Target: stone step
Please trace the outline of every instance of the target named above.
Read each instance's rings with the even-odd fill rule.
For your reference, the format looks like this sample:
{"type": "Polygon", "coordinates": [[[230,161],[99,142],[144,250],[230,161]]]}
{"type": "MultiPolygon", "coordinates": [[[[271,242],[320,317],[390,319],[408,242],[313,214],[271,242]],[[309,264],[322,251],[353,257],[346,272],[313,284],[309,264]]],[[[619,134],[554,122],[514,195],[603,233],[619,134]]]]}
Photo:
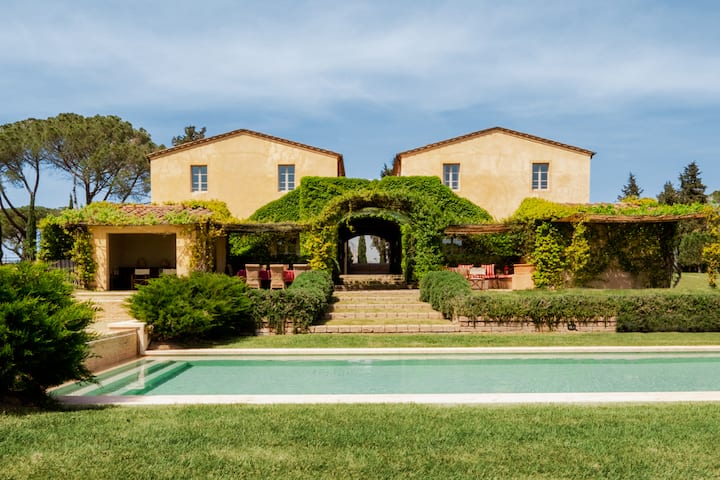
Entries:
{"type": "Polygon", "coordinates": [[[94,306],[98,308],[95,321],[97,323],[105,323],[129,320],[133,319],[133,317],[126,308],[126,300],[135,293],[133,292],[96,292],[76,291],[73,295],[77,301],[89,301],[94,306]]]}
{"type": "Polygon", "coordinates": [[[419,301],[419,291],[415,290],[398,290],[394,291],[380,290],[375,291],[334,291],[333,296],[340,300],[349,301],[355,303],[360,303],[368,301],[375,304],[379,301],[384,301],[388,303],[398,303],[410,301],[419,301]]]}
{"type": "Polygon", "coordinates": [[[403,275],[378,275],[368,274],[369,275],[358,274],[340,275],[341,282],[340,289],[354,290],[381,289],[398,289],[407,288],[403,275]]]}
{"type": "Polygon", "coordinates": [[[420,302],[390,303],[385,302],[369,303],[355,303],[337,302],[332,305],[330,311],[335,312],[351,312],[364,311],[375,312],[379,311],[398,312],[422,312],[433,311],[432,307],[429,304],[420,302]]]}
{"type": "Polygon", "coordinates": [[[414,311],[410,312],[406,311],[378,311],[374,312],[368,311],[346,312],[328,312],[325,316],[326,320],[363,319],[383,320],[389,322],[395,319],[401,319],[405,320],[416,319],[432,319],[443,320],[442,313],[430,310],[422,312],[414,311]]]}
{"type": "Polygon", "coordinates": [[[364,333],[459,333],[467,330],[456,324],[436,325],[406,324],[388,324],[386,325],[314,325],[309,328],[311,333],[355,334],[364,333]]]}

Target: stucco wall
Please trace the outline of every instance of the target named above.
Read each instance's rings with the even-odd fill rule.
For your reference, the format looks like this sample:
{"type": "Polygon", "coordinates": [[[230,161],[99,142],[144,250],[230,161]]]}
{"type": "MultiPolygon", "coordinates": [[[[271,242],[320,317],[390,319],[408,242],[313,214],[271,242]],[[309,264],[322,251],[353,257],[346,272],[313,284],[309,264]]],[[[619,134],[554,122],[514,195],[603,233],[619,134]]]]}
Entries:
{"type": "Polygon", "coordinates": [[[401,157],[401,176],[437,176],[442,179],[444,163],[460,163],[460,176],[459,189],[454,192],[485,209],[498,220],[509,217],[526,197],[537,197],[560,203],[588,203],[590,196],[590,155],[553,145],[498,132],[494,132],[459,142],[407,155],[401,157]],[[549,189],[532,191],[532,163],[549,163],[549,189]]]}
{"type": "Polygon", "coordinates": [[[187,200],[223,200],[233,215],[241,219],[247,218],[260,207],[288,193],[278,191],[278,165],[295,165],[295,187],[299,186],[301,178],[305,176],[337,177],[338,173],[338,157],[245,134],[241,134],[162,155],[151,160],[151,197],[153,203],[176,202],[187,200]],[[191,192],[191,169],[192,165],[207,165],[208,183],[207,192],[191,192]]]}

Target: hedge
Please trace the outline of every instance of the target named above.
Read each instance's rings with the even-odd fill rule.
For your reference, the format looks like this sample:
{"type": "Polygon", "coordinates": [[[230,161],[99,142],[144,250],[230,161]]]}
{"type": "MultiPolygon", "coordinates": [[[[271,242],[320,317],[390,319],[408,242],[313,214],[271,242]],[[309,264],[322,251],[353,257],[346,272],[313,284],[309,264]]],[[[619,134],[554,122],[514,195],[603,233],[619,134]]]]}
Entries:
{"type": "Polygon", "coordinates": [[[292,321],[294,334],[307,331],[310,325],[321,320],[324,316],[332,296],[333,288],[332,278],[327,271],[313,270],[303,273],[296,278],[289,288],[282,290],[272,290],[252,289],[248,292],[252,305],[251,315],[255,322],[256,328],[262,328],[264,321],[268,323],[271,329],[280,334],[285,333],[285,324],[292,321]]]}
{"type": "Polygon", "coordinates": [[[552,329],[561,324],[583,324],[617,318],[617,332],[720,332],[720,295],[716,293],[686,294],[672,292],[648,292],[640,290],[621,294],[600,294],[596,292],[559,291],[497,292],[471,292],[467,281],[459,273],[440,271],[428,273],[421,282],[421,299],[427,301],[447,318],[467,317],[472,320],[494,321],[501,323],[512,321],[527,321],[539,326],[544,325],[552,329]]]}

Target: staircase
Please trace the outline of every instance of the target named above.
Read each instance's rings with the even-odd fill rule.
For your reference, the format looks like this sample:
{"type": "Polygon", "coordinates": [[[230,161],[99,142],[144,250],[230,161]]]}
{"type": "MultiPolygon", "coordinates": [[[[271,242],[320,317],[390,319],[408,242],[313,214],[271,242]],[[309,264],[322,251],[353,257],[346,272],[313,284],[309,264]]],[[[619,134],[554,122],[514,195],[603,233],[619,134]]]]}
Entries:
{"type": "Polygon", "coordinates": [[[340,276],[342,283],[339,288],[345,290],[376,290],[399,289],[404,289],[408,288],[402,275],[384,274],[349,274],[340,276]]]}
{"type": "Polygon", "coordinates": [[[77,290],[73,295],[77,301],[89,301],[97,308],[96,317],[94,323],[90,325],[90,329],[95,332],[101,334],[106,334],[110,332],[107,326],[111,323],[120,322],[134,319],[125,306],[125,301],[136,292],[132,291],[120,291],[98,292],[77,290]]]}
{"type": "Polygon", "coordinates": [[[361,290],[335,291],[334,298],[337,300],[326,315],[324,324],[311,326],[310,331],[314,333],[447,333],[459,331],[459,327],[444,319],[440,313],[433,310],[429,304],[419,301],[419,290],[403,289],[405,290],[361,290]]]}

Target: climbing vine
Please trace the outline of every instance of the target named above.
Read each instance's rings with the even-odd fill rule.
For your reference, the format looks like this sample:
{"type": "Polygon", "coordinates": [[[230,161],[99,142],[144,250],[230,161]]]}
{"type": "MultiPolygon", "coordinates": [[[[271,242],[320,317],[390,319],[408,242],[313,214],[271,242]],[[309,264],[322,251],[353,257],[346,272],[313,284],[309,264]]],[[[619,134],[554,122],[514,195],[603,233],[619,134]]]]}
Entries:
{"type": "Polygon", "coordinates": [[[707,274],[709,286],[715,288],[717,285],[717,277],[720,270],[720,215],[716,210],[710,215],[708,217],[708,229],[713,241],[703,248],[702,254],[702,258],[707,264],[707,274]]]}
{"type": "Polygon", "coordinates": [[[566,249],[567,265],[572,275],[572,280],[574,284],[579,286],[584,284],[593,278],[593,272],[590,268],[591,264],[592,253],[588,236],[588,229],[584,223],[579,223],[575,225],[570,245],[566,249]]]}
{"type": "Polygon", "coordinates": [[[531,255],[531,259],[536,269],[533,274],[533,278],[536,287],[560,288],[563,284],[563,275],[566,268],[565,251],[564,239],[556,228],[548,223],[544,223],[536,228],[535,243],[535,247],[531,255]]]}
{"type": "Polygon", "coordinates": [[[75,265],[75,270],[74,274],[79,284],[86,288],[90,288],[94,281],[95,273],[97,269],[97,265],[94,259],[94,253],[91,234],[85,229],[81,228],[76,228],[72,235],[74,239],[73,245],[69,253],[75,265]]]}

